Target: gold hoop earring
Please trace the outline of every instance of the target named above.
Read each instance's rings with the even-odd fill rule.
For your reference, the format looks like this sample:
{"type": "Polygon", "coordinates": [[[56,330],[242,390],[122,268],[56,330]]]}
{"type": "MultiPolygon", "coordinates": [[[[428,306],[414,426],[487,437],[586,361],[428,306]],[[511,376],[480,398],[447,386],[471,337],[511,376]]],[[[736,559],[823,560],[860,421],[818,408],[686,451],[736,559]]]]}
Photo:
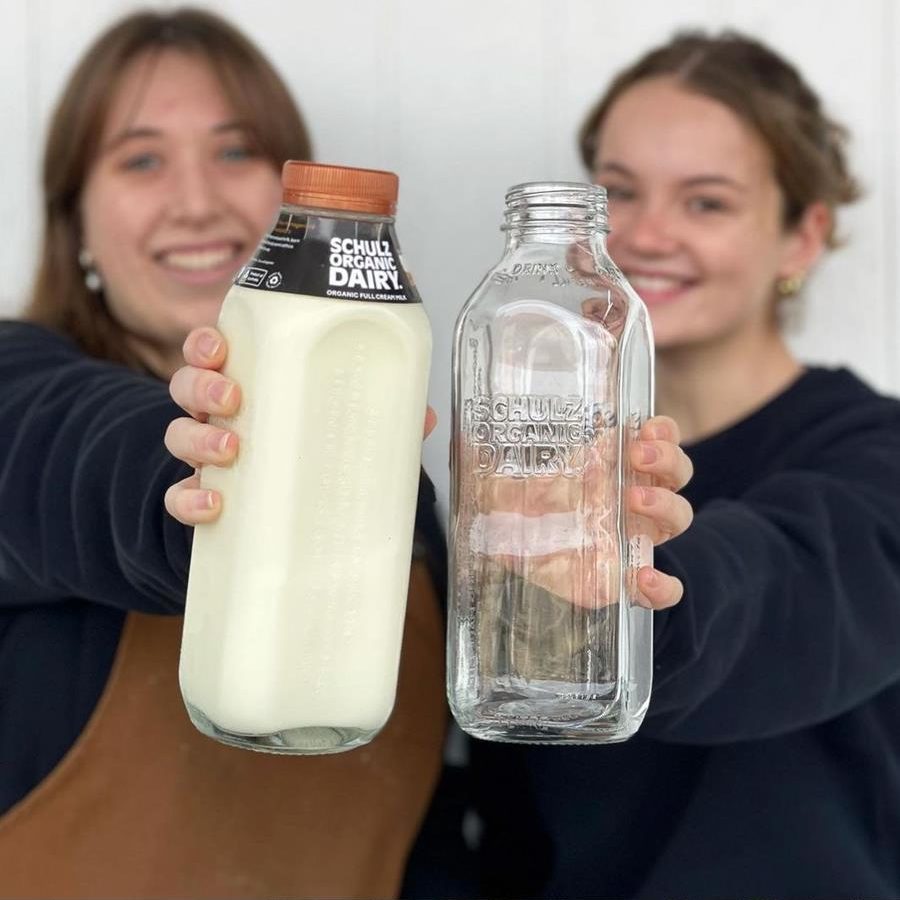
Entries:
{"type": "Polygon", "coordinates": [[[805,276],[802,272],[794,275],[778,279],[775,286],[779,296],[783,298],[791,297],[797,295],[803,288],[805,281],[805,276]]]}

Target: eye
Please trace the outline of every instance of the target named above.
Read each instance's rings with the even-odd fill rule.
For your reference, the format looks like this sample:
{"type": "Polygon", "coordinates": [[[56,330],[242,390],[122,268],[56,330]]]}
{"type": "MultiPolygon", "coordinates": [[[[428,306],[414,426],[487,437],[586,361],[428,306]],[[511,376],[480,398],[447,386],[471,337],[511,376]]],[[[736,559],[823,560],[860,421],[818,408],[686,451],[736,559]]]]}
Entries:
{"type": "Polygon", "coordinates": [[[256,154],[250,146],[242,144],[237,144],[224,147],[219,151],[219,158],[227,162],[241,162],[253,158],[256,154]]]}
{"type": "Polygon", "coordinates": [[[124,170],[138,172],[151,171],[159,168],[162,164],[162,160],[159,154],[148,152],[143,152],[126,157],[121,165],[124,170]]]}
{"type": "Polygon", "coordinates": [[[728,204],[720,198],[704,195],[698,195],[687,199],[686,204],[688,211],[702,214],[709,213],[726,212],[729,208],[728,204]]]}
{"type": "Polygon", "coordinates": [[[605,184],[608,202],[627,202],[635,199],[636,191],[621,185],[605,184]]]}

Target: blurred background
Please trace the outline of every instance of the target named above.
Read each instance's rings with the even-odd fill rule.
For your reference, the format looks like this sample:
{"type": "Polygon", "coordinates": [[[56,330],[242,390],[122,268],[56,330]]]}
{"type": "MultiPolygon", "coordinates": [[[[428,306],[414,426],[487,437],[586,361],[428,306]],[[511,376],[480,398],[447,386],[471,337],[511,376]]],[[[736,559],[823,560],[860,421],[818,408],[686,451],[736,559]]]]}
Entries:
{"type": "MultiPolygon", "coordinates": [[[[505,188],[525,180],[585,180],[574,140],[582,116],[617,68],[681,27],[737,28],[762,38],[793,60],[823,97],[826,108],[852,131],[851,162],[866,191],[863,201],[846,211],[838,225],[848,244],[825,261],[807,290],[801,318],[790,339],[804,360],[851,366],[880,389],[900,395],[898,267],[900,252],[900,129],[899,13],[893,0],[755,0],[751,3],[725,0],[637,0],[628,4],[597,0],[359,0],[325,3],[308,0],[221,0],[212,8],[245,30],[276,64],[296,96],[310,128],[318,161],[395,170],[401,178],[397,233],[430,315],[435,339],[430,399],[441,421],[425,448],[425,464],[437,484],[443,512],[447,507],[450,365],[453,323],[464,301],[502,251],[501,218],[505,188]]],[[[3,24],[0,34],[0,220],[5,224],[0,250],[0,316],[18,313],[30,281],[39,226],[38,173],[45,126],[58,93],[76,59],[101,28],[120,15],[148,4],[162,9],[180,4],[127,2],[123,0],[0,0],[3,24]]]]}

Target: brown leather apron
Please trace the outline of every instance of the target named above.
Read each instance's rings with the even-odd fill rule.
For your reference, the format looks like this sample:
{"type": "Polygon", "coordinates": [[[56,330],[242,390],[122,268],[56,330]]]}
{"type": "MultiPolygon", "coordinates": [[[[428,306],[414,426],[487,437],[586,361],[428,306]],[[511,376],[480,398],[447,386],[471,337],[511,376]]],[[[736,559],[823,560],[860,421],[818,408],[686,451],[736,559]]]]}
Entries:
{"type": "Polygon", "coordinates": [[[83,733],[52,773],[0,820],[0,896],[24,898],[156,898],[393,897],[398,893],[404,866],[439,773],[446,718],[443,681],[444,636],[436,596],[425,564],[416,560],[412,569],[397,700],[393,715],[380,735],[365,748],[329,756],[299,758],[268,755],[225,747],[195,732],[182,705],[177,678],[182,618],[128,614],[106,690],[83,733]]]}

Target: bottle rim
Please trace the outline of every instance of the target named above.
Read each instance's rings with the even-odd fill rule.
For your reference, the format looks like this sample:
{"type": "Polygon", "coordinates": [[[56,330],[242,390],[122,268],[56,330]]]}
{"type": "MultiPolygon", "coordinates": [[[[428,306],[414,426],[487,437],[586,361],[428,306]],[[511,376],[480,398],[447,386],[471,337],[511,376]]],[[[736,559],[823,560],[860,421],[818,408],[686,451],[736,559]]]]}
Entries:
{"type": "Polygon", "coordinates": [[[573,206],[600,205],[605,208],[607,198],[606,189],[601,185],[583,182],[524,182],[511,186],[504,195],[507,206],[524,203],[547,205],[573,206]]]}
{"type": "Polygon", "coordinates": [[[501,227],[502,231],[541,230],[550,227],[573,227],[595,231],[608,232],[606,189],[600,185],[578,182],[525,182],[510,187],[505,194],[505,221],[501,227]]]}

